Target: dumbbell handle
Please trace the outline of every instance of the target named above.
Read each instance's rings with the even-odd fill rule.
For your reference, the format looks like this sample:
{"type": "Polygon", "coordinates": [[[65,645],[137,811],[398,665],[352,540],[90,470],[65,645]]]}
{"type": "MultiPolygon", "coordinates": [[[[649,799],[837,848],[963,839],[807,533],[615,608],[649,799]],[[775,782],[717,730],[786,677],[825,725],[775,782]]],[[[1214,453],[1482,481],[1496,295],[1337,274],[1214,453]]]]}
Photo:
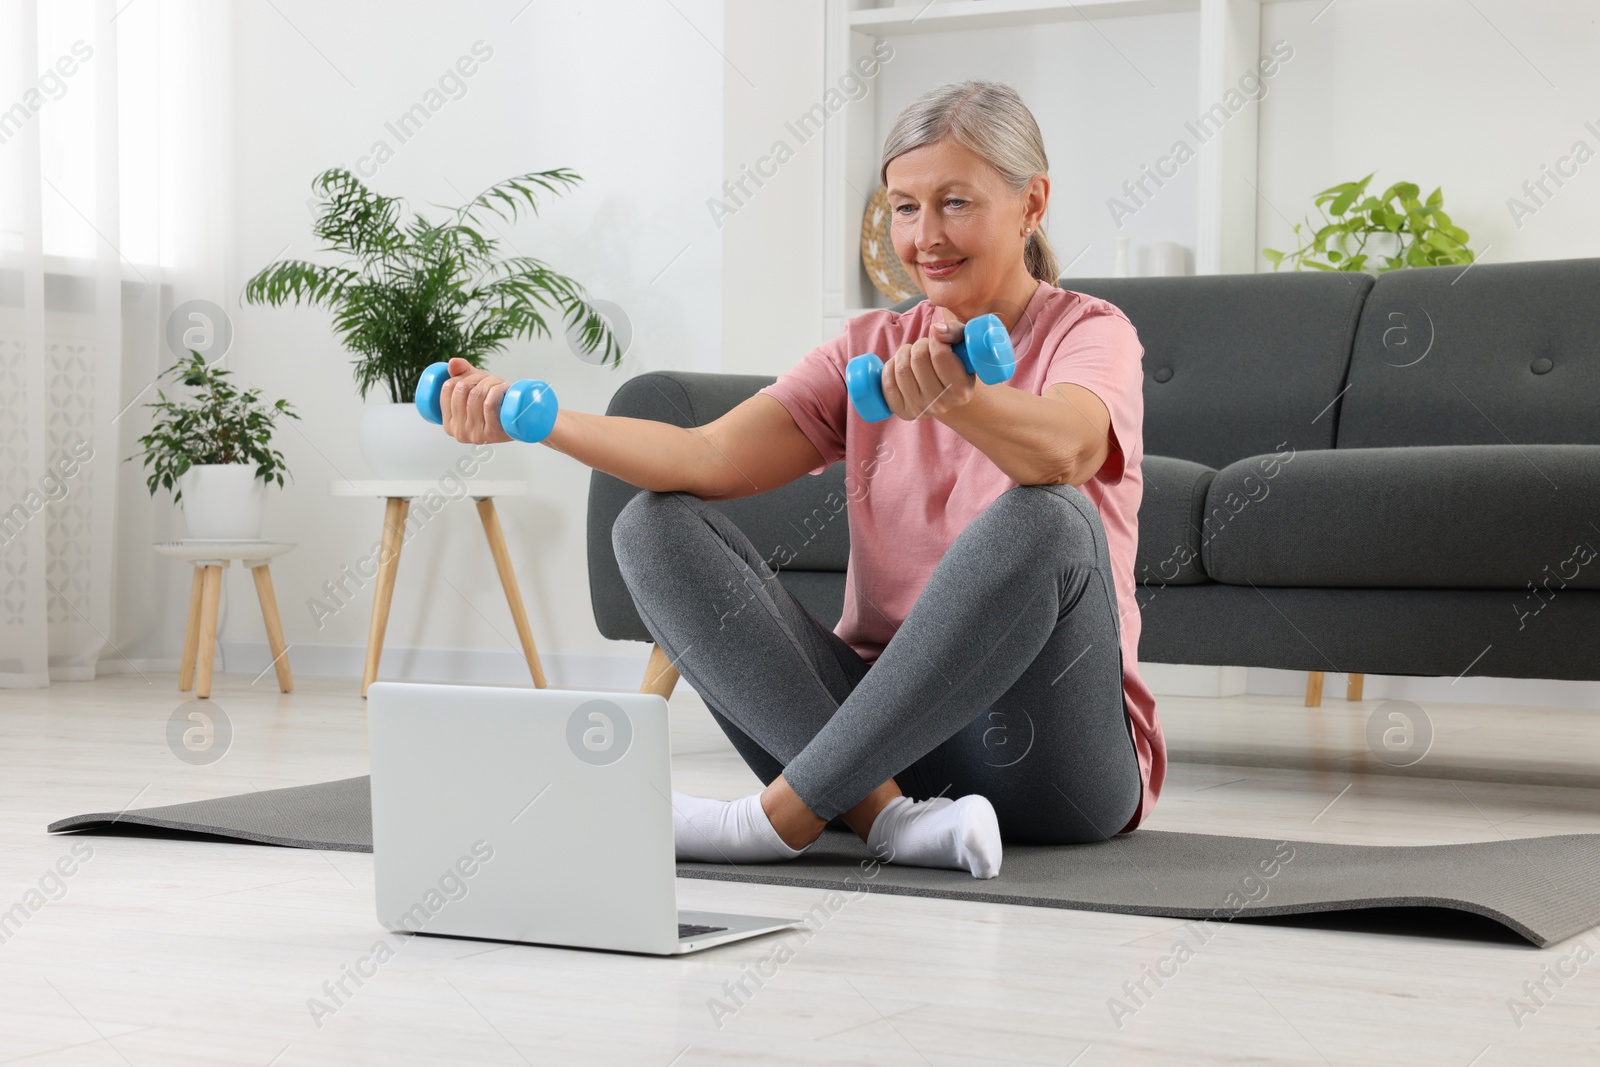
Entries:
{"type": "MultiPolygon", "coordinates": [[[[502,428],[513,439],[528,443],[537,443],[547,437],[553,428],[559,408],[554,391],[546,382],[532,379],[523,379],[511,384],[502,398],[499,415],[502,428]]],[[[419,380],[415,397],[416,407],[425,420],[442,426],[441,398],[443,386],[450,378],[447,362],[437,362],[426,368],[419,380]]]]}
{"type": "MultiPolygon", "coordinates": [[[[964,326],[962,339],[951,346],[966,370],[987,384],[996,384],[1009,380],[1015,370],[1015,356],[1008,332],[997,315],[985,314],[969,320],[964,326]]],[[[847,392],[858,413],[866,422],[879,422],[892,416],[882,391],[883,361],[875,354],[866,352],[851,359],[846,368],[847,392]]]]}

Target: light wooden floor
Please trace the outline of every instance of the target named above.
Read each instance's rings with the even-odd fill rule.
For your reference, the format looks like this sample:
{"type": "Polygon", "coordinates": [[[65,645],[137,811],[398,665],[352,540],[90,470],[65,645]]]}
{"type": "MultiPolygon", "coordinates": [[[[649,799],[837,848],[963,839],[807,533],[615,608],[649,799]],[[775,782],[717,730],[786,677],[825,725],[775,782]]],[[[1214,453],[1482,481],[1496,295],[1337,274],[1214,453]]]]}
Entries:
{"type": "MultiPolygon", "coordinates": [[[[319,1026],[306,1005],[386,936],[373,916],[370,856],[161,839],[50,839],[44,824],[71,813],[152,805],[366,773],[363,709],[355,682],[300,679],[294,695],[230,674],[213,691],[236,731],[227,757],[206,768],[180,763],[166,747],[166,721],[181,701],[172,676],[126,676],[0,696],[0,911],[19,901],[76,842],[94,853],[0,949],[0,1062],[35,1065],[584,1064],[1101,1064],[1593,1064],[1600,1056],[1600,930],[1541,951],[1475,923],[1452,929],[1428,921],[1234,924],[1194,951],[1132,1016],[1115,1023],[1107,1003],[1173,950],[1180,924],[1172,920],[885,896],[850,902],[788,960],[718,1026],[707,1003],[772,951],[758,940],[673,960],[428,938],[410,939],[319,1026]],[[1516,996],[1535,1011],[1517,1023],[1508,1004],[1516,996]],[[1523,987],[1542,980],[1549,993],[1539,1007],[1523,987]]],[[[1361,729],[1378,700],[1349,706],[1335,695],[1316,711],[1280,697],[1161,701],[1172,749],[1210,762],[1175,762],[1151,827],[1327,841],[1451,842],[1600,830],[1600,748],[1594,712],[1432,706],[1436,746],[1413,772],[1370,774],[1361,729]],[[1539,784],[1555,774],[1590,786],[1539,784]],[[1484,781],[1502,770],[1521,782],[1484,781]]],[[[754,785],[687,686],[674,699],[675,785],[735,797],[754,785]]],[[[681,907],[800,914],[822,898],[822,891],[680,880],[681,907]]]]}

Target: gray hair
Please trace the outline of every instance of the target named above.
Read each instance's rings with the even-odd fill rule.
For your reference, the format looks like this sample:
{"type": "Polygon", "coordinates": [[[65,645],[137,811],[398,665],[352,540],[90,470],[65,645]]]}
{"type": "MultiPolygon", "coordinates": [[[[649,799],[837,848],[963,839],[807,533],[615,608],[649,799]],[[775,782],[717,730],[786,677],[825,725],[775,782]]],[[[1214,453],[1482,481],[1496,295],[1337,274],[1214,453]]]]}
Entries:
{"type": "MultiPolygon", "coordinates": [[[[999,82],[969,80],[944,85],[922,94],[901,111],[885,139],[879,180],[886,185],[888,163],[902,154],[949,137],[980,156],[996,170],[1014,193],[1019,195],[1035,175],[1047,173],[1048,163],[1041,134],[1034,117],[1013,87],[999,82]]],[[[1059,272],[1059,262],[1040,226],[1028,238],[1024,252],[1024,263],[1032,277],[1055,285],[1059,272]]]]}

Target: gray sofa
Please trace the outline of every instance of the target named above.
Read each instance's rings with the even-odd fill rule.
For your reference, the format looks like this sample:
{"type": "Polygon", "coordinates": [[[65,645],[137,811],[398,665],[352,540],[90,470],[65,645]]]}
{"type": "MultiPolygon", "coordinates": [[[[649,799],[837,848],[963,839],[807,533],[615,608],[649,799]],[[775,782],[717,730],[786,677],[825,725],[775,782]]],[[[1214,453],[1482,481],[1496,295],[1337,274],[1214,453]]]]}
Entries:
{"type": "MultiPolygon", "coordinates": [[[[1380,276],[1296,273],[1117,279],[1062,279],[1061,286],[1107,299],[1129,316],[1144,346],[1144,488],[1136,569],[1142,617],[1141,661],[1397,675],[1600,679],[1600,258],[1401,270],[1380,276]]],[[[768,557],[783,543],[795,551],[779,577],[818,618],[833,626],[841,614],[849,525],[826,503],[830,491],[845,499],[842,463],[764,494],[718,504],[768,557]]],[[[652,371],[625,382],[607,412],[692,426],[709,422],[775,379],[757,376],[652,371]]],[[[595,622],[607,638],[650,641],[612,556],[610,525],[636,488],[597,471],[592,477],[588,513],[588,564],[595,622]]]]}

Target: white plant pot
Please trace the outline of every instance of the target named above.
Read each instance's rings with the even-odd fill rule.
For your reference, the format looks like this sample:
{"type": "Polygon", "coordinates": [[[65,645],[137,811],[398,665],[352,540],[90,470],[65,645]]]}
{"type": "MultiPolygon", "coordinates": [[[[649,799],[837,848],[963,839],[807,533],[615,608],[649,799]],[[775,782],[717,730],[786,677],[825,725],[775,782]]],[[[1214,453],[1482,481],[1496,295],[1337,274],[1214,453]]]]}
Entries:
{"type": "Polygon", "coordinates": [[[180,477],[181,504],[190,540],[255,540],[261,537],[266,484],[255,477],[255,463],[194,465],[180,477]]]}
{"type": "Polygon", "coordinates": [[[426,421],[412,403],[367,404],[363,409],[359,430],[359,439],[362,455],[374,475],[381,479],[438,481],[453,469],[458,460],[471,455],[472,445],[456,441],[444,432],[443,428],[426,421]]]}

